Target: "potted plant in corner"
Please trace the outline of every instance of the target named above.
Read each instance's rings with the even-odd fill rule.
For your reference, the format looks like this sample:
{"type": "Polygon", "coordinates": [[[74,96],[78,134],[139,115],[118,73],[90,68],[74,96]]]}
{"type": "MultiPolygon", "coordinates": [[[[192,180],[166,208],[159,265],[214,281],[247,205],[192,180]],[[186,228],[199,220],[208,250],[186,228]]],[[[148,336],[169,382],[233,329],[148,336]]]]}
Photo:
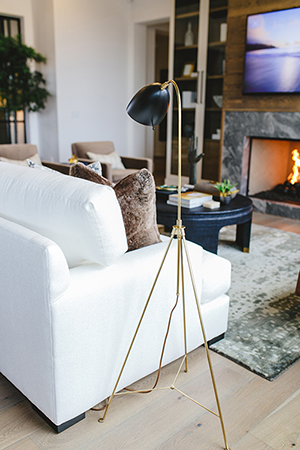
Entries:
{"type": "MultiPolygon", "coordinates": [[[[41,72],[35,70],[31,70],[29,63],[33,61],[37,63],[46,63],[46,58],[39,54],[34,49],[23,44],[20,35],[16,38],[0,36],[0,110],[4,111],[7,124],[7,139],[11,142],[10,128],[9,123],[11,114],[14,115],[15,124],[16,124],[16,113],[21,110],[38,111],[45,108],[46,101],[50,94],[45,87],[46,83],[41,72]]],[[[17,142],[17,127],[15,126],[15,142],[17,142]]]]}
{"type": "Polygon", "coordinates": [[[225,179],[221,182],[215,184],[216,188],[219,190],[219,194],[220,202],[224,204],[228,204],[238,191],[239,190],[234,190],[234,187],[238,184],[236,183],[232,184],[229,179],[225,179]]]}

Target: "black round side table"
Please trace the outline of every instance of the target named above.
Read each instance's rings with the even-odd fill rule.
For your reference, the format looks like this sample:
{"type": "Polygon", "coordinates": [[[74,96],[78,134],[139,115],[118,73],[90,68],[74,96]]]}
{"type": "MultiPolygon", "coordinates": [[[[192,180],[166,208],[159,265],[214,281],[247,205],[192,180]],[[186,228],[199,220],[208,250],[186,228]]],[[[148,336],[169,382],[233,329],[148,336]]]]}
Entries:
{"type": "MultiPolygon", "coordinates": [[[[181,214],[182,222],[185,227],[185,231],[186,239],[201,245],[204,249],[217,254],[218,244],[218,237],[220,229],[228,225],[237,224],[236,238],[236,242],[244,252],[249,252],[250,237],[251,229],[253,207],[252,200],[248,197],[237,194],[235,198],[227,205],[221,206],[220,208],[211,210],[202,206],[190,209],[186,208],[181,208],[181,214]]],[[[166,203],[168,196],[157,193],[157,223],[165,226],[167,230],[171,230],[176,223],[177,215],[177,207],[166,203]]]]}

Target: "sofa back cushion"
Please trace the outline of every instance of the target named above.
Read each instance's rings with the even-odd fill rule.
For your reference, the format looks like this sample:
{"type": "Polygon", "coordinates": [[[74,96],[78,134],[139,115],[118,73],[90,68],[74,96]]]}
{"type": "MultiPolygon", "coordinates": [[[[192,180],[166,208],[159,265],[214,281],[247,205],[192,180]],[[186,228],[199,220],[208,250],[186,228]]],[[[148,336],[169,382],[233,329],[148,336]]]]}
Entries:
{"type": "Polygon", "coordinates": [[[64,253],[70,267],[78,265],[87,260],[106,266],[111,264],[127,250],[127,244],[125,230],[120,207],[113,189],[108,186],[94,185],[88,181],[67,176],[59,173],[36,170],[21,166],[0,162],[0,216],[20,224],[49,238],[58,244],[64,253]]]}

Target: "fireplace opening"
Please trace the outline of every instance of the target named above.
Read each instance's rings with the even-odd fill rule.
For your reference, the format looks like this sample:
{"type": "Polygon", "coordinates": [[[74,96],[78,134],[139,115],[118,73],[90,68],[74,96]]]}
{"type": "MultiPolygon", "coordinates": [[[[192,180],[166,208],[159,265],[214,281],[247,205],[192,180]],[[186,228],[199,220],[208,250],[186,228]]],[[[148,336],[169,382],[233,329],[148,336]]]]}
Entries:
{"type": "Polygon", "coordinates": [[[248,174],[248,185],[247,192],[249,196],[256,198],[278,202],[288,203],[300,205],[300,141],[273,139],[251,138],[250,143],[248,174]]]}

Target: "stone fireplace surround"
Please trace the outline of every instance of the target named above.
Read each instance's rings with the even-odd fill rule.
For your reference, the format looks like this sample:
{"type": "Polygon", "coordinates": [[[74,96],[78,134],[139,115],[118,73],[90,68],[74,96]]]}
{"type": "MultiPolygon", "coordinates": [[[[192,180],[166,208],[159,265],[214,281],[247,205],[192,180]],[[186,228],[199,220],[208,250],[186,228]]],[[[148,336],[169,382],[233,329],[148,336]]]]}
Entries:
{"type": "MultiPolygon", "coordinates": [[[[225,114],[223,134],[222,165],[222,179],[228,178],[233,182],[237,182],[241,194],[247,195],[249,155],[251,138],[270,138],[290,140],[300,140],[300,112],[263,112],[241,111],[226,111],[225,114]]],[[[300,206],[271,201],[252,198],[254,205],[254,209],[260,212],[292,218],[296,219],[300,219],[300,206]]]]}

